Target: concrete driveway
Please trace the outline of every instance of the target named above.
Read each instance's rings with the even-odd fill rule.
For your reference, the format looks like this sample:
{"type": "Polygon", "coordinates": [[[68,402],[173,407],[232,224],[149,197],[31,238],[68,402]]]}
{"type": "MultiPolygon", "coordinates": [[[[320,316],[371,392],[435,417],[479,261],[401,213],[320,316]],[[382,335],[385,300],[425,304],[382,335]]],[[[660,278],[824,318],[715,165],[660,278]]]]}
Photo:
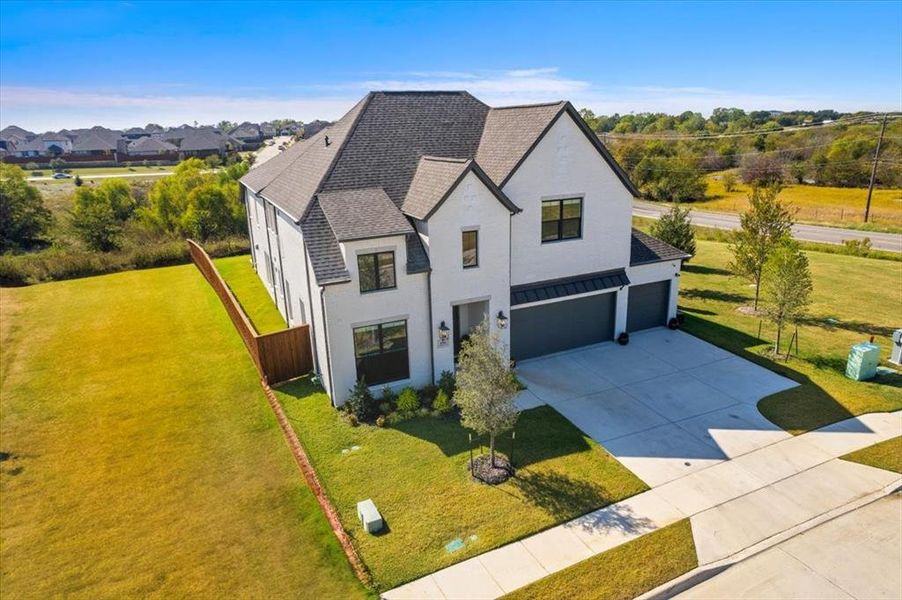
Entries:
{"type": "Polygon", "coordinates": [[[548,403],[598,442],[651,487],[659,486],[699,470],[790,438],[789,434],[771,423],[757,411],[756,404],[761,398],[798,385],[792,381],[688,334],[661,328],[633,334],[627,346],[607,343],[521,362],[516,371],[528,388],[516,400],[522,410],[548,403]]]}

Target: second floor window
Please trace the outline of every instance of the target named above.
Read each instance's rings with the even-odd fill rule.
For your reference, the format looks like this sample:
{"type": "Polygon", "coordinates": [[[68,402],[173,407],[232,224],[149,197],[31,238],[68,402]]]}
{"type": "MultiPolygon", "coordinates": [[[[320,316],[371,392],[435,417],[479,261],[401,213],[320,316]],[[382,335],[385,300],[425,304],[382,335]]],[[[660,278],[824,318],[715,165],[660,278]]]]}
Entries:
{"type": "Polygon", "coordinates": [[[396,288],[394,257],[394,252],[380,252],[376,253],[358,255],[358,269],[361,292],[366,292],[396,288]]]}
{"type": "Polygon", "coordinates": [[[462,262],[463,268],[478,267],[478,231],[466,231],[462,232],[462,262]]]}
{"type": "Polygon", "coordinates": [[[541,242],[546,242],[581,238],[582,201],[581,197],[571,199],[542,201],[542,223],[541,242]]]}

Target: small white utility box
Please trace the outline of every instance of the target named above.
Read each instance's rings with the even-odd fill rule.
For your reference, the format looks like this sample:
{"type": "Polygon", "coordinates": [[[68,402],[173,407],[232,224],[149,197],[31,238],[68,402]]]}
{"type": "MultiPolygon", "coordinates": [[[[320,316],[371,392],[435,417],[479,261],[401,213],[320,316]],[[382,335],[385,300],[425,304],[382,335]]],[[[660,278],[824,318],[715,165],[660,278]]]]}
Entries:
{"type": "Polygon", "coordinates": [[[868,343],[860,343],[851,347],[849,352],[846,370],[846,377],[859,381],[867,380],[872,378],[876,375],[879,362],[880,350],[878,344],[868,343]]]}
{"type": "Polygon", "coordinates": [[[371,498],[365,500],[357,503],[357,513],[363,527],[368,533],[372,534],[380,531],[383,527],[383,519],[371,498]]]}
{"type": "Polygon", "coordinates": [[[892,342],[890,362],[902,366],[902,329],[896,329],[892,336],[892,342]]]}

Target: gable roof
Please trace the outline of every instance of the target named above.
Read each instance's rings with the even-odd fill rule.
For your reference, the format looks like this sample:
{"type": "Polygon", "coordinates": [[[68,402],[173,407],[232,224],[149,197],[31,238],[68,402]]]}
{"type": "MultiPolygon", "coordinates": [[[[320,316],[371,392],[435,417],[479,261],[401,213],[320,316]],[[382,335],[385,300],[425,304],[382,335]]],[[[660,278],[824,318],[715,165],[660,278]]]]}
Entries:
{"type": "Polygon", "coordinates": [[[337,240],[341,242],[371,238],[410,234],[414,233],[413,227],[381,188],[365,188],[367,189],[347,190],[320,193],[317,197],[321,208],[337,240]]]}
{"type": "Polygon", "coordinates": [[[73,145],[73,151],[111,151],[117,149],[117,144],[104,137],[96,132],[92,131],[77,137],[73,145]]]}
{"type": "Polygon", "coordinates": [[[143,136],[129,143],[127,148],[128,152],[157,152],[161,153],[168,152],[173,152],[178,149],[174,144],[152,137],[143,136]]]}
{"type": "MultiPolygon", "coordinates": [[[[633,195],[638,195],[628,178],[569,102],[492,109],[466,92],[416,92],[371,92],[337,122],[248,172],[240,182],[300,223],[306,235],[313,234],[314,223],[326,229],[315,233],[317,244],[308,244],[312,262],[319,262],[312,254],[322,251],[324,268],[314,270],[329,279],[342,278],[337,235],[330,223],[339,217],[337,213],[327,218],[331,203],[343,206],[342,215],[355,199],[367,203],[360,211],[372,211],[378,204],[394,215],[382,196],[387,196],[396,208],[416,219],[428,218],[467,172],[474,172],[512,213],[519,210],[500,189],[554,123],[564,112],[570,114],[633,195]],[[356,192],[322,201],[317,195],[343,191],[356,192]]],[[[425,254],[417,235],[412,237],[413,251],[425,254]]],[[[342,229],[346,222],[334,227],[342,229]]]]}
{"type": "Polygon", "coordinates": [[[473,159],[460,159],[424,156],[420,160],[401,208],[404,213],[420,220],[426,220],[433,214],[469,172],[473,172],[489,189],[504,206],[513,213],[520,212],[519,208],[501,191],[473,159]]]}
{"type": "MultiPolygon", "coordinates": [[[[182,139],[178,145],[180,151],[190,151],[219,150],[228,138],[218,131],[212,128],[192,128],[181,131],[179,137],[182,139]]],[[[167,135],[167,139],[174,139],[169,137],[167,135]]]]}
{"type": "Polygon", "coordinates": [[[675,247],[649,235],[637,229],[632,228],[631,247],[630,266],[636,266],[640,265],[679,259],[680,260],[689,258],[692,256],[675,247]]]}

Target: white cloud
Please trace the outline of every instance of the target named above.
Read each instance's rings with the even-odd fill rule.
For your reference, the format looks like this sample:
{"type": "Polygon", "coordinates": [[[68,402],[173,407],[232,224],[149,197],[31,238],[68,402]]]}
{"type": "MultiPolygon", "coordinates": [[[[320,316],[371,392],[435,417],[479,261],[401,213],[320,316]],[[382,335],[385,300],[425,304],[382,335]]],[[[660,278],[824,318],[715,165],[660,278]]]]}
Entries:
{"type": "Polygon", "coordinates": [[[582,79],[565,77],[554,67],[484,71],[421,71],[397,74],[387,77],[329,83],[279,84],[257,87],[232,87],[221,92],[193,93],[174,84],[156,88],[157,93],[141,93],[131,88],[115,91],[9,86],[0,87],[0,125],[16,124],[34,130],[73,128],[100,124],[112,127],[125,127],[152,122],[175,125],[187,122],[214,123],[222,119],[256,121],[286,117],[305,120],[338,118],[369,90],[467,90],[488,104],[495,106],[555,101],[568,98],[579,108],[588,107],[598,114],[641,112],[662,112],[675,113],[691,110],[708,114],[716,107],[740,107],[748,110],[763,109],[834,108],[838,110],[899,110],[895,102],[870,99],[841,100],[810,94],[764,94],[714,88],[701,85],[669,86],[652,85],[604,86],[582,79]]]}

